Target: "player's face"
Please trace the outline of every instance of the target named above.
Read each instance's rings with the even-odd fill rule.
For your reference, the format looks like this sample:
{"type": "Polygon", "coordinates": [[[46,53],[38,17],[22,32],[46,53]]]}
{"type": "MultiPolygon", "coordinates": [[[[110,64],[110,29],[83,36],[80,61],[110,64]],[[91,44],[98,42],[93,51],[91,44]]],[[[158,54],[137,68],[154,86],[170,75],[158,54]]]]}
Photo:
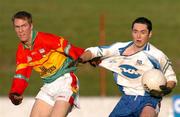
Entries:
{"type": "Polygon", "coordinates": [[[146,24],[136,23],[135,23],[133,27],[132,32],[133,41],[136,47],[140,48],[144,46],[149,40],[149,39],[151,36],[151,32],[149,32],[149,31],[146,24]]]}
{"type": "Polygon", "coordinates": [[[31,33],[33,26],[32,24],[28,23],[28,20],[20,19],[16,18],[14,21],[14,28],[17,35],[22,42],[26,42],[30,41],[31,37],[31,33]]]}

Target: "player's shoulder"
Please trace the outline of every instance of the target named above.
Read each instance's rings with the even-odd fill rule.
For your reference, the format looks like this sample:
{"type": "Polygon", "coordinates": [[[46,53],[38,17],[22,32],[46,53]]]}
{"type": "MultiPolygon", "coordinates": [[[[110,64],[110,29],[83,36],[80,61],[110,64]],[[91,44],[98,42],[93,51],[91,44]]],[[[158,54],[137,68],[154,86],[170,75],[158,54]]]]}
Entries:
{"type": "Polygon", "coordinates": [[[44,32],[38,32],[36,38],[37,42],[36,40],[37,44],[39,42],[43,43],[41,42],[46,43],[59,43],[59,40],[63,40],[65,39],[61,36],[55,34],[44,32]]]}
{"type": "Polygon", "coordinates": [[[156,57],[162,57],[166,56],[164,52],[158,48],[153,45],[149,43],[148,43],[145,49],[145,53],[146,51],[147,53],[156,57]]]}
{"type": "Polygon", "coordinates": [[[45,32],[37,32],[38,37],[39,36],[46,37],[59,37],[59,36],[51,33],[45,32]]]}
{"type": "Polygon", "coordinates": [[[17,48],[18,50],[22,50],[24,48],[24,44],[21,42],[19,42],[17,48]]]}

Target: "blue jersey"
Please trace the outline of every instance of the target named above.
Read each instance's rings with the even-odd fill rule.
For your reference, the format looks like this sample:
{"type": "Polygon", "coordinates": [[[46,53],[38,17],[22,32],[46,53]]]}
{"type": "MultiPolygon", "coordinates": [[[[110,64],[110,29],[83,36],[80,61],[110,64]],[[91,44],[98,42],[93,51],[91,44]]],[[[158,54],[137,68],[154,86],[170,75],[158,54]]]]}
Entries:
{"type": "Polygon", "coordinates": [[[176,76],[172,68],[171,63],[167,56],[161,51],[149,43],[147,43],[145,47],[140,51],[134,54],[126,56],[123,55],[123,53],[129,46],[133,44],[132,40],[131,42],[127,42],[121,43],[120,42],[110,45],[112,46],[107,46],[91,47],[86,49],[90,51],[91,51],[93,58],[96,57],[102,57],[102,62],[98,65],[105,68],[113,72],[115,81],[118,85],[120,90],[123,94],[130,95],[134,95],[149,96],[149,95],[145,90],[141,82],[143,73],[148,70],[153,69],[151,68],[159,69],[162,71],[168,81],[173,81],[177,82],[176,76]]]}

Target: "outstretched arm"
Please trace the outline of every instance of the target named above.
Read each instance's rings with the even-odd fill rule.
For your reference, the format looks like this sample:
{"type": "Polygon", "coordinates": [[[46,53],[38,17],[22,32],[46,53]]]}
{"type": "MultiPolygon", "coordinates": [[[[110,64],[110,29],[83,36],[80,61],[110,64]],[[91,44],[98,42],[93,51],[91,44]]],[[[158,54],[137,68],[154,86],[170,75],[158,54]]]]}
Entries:
{"type": "Polygon", "coordinates": [[[112,45],[114,46],[104,46],[90,47],[85,50],[77,60],[76,60],[69,64],[71,65],[68,66],[72,67],[70,66],[76,66],[79,64],[77,63],[82,63],[89,62],[90,64],[91,65],[95,67],[95,66],[99,65],[100,62],[101,64],[101,59],[104,58],[111,56],[117,53],[115,52],[118,52],[119,55],[119,53],[116,48],[116,45],[112,45]]]}
{"type": "Polygon", "coordinates": [[[96,67],[100,62],[101,64],[101,59],[100,58],[102,57],[97,57],[93,58],[92,55],[91,51],[87,50],[88,51],[84,51],[84,53],[76,60],[70,63],[68,67],[77,66],[78,66],[78,63],[84,63],[89,62],[91,66],[96,67]]]}

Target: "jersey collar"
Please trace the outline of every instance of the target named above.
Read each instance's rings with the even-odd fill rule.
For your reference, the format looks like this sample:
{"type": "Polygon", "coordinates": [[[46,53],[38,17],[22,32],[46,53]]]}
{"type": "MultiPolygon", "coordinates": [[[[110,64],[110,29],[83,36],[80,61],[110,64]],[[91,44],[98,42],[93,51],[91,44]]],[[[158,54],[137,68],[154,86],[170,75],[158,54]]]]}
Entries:
{"type": "Polygon", "coordinates": [[[30,49],[31,50],[33,48],[35,39],[37,34],[37,31],[33,30],[32,31],[32,37],[31,48],[30,48],[26,45],[23,43],[24,48],[26,49],[30,49]]]}

